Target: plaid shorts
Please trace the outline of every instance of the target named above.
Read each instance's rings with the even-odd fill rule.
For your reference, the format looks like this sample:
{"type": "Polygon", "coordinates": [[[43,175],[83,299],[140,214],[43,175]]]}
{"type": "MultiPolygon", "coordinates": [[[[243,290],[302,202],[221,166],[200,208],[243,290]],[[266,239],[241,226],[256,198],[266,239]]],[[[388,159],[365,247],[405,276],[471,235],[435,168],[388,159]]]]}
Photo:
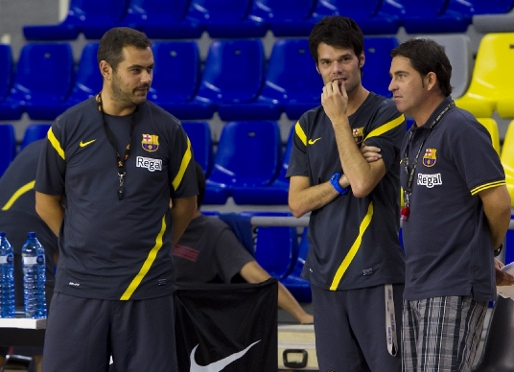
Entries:
{"type": "Polygon", "coordinates": [[[467,372],[471,370],[480,339],[487,307],[487,302],[476,302],[471,297],[459,296],[446,296],[410,301],[404,300],[402,336],[402,362],[403,372],[467,372]]]}

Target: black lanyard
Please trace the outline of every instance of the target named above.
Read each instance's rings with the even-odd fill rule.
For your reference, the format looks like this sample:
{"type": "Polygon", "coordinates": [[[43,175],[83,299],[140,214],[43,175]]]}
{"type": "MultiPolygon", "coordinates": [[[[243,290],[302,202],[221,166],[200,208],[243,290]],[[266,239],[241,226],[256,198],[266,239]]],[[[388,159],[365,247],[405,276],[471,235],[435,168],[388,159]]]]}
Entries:
{"type": "Polygon", "coordinates": [[[112,131],[107,124],[103,108],[103,104],[101,96],[101,93],[97,93],[96,99],[98,106],[98,110],[101,114],[104,128],[108,140],[111,145],[116,153],[116,160],[118,169],[119,187],[117,191],[119,201],[123,199],[124,193],[124,178],[126,174],[125,163],[130,156],[131,140],[132,135],[136,124],[136,113],[138,109],[136,105],[136,109],[132,115],[131,119],[131,123],[129,136],[128,143],[125,148],[125,152],[122,160],[116,145],[114,135],[112,131]]]}
{"type": "Polygon", "coordinates": [[[409,155],[410,146],[412,142],[414,131],[417,129],[413,128],[409,131],[409,136],[407,142],[407,144],[402,162],[404,166],[404,169],[408,177],[407,186],[404,191],[404,201],[406,207],[402,208],[401,215],[402,220],[407,221],[410,213],[410,197],[412,194],[412,188],[416,171],[416,167],[419,159],[420,154],[423,148],[428,137],[434,128],[440,121],[450,108],[455,106],[454,102],[452,101],[441,111],[431,124],[428,129],[427,133],[423,139],[418,149],[411,168],[409,169],[409,155]]]}

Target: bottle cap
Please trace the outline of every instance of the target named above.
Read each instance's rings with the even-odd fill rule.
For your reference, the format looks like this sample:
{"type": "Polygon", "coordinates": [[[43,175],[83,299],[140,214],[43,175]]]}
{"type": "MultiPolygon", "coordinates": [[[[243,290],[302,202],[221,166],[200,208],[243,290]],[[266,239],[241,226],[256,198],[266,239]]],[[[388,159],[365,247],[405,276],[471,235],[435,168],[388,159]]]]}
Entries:
{"type": "Polygon", "coordinates": [[[29,238],[34,238],[36,237],[36,233],[34,232],[28,232],[28,238],[31,239],[29,238]]]}

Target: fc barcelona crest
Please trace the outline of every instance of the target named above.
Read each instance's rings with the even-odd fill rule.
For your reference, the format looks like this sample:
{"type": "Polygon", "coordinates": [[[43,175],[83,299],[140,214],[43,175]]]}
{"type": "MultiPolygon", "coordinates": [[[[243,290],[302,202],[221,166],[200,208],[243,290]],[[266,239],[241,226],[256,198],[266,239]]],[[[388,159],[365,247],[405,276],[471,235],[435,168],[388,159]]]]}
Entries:
{"type": "Polygon", "coordinates": [[[359,127],[361,128],[353,128],[352,130],[353,136],[357,145],[358,145],[363,141],[364,137],[364,127],[359,127]]]}
{"type": "Polygon", "coordinates": [[[426,148],[425,153],[423,157],[422,162],[425,167],[431,167],[435,165],[436,163],[436,149],[432,148],[426,148]]]}
{"type": "Polygon", "coordinates": [[[155,152],[158,148],[159,146],[158,135],[146,134],[142,134],[142,147],[145,151],[150,152],[155,152]]]}

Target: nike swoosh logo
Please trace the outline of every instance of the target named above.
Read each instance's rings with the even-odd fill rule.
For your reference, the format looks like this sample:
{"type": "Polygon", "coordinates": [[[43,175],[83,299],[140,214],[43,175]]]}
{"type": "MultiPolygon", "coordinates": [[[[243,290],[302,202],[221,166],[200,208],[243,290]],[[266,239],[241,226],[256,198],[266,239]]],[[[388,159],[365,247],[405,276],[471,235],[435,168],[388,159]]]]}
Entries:
{"type": "Polygon", "coordinates": [[[97,140],[95,139],[85,142],[80,141],[79,146],[81,147],[85,147],[91,144],[97,140]]]}
{"type": "Polygon", "coordinates": [[[311,145],[312,145],[321,139],[321,137],[319,138],[317,138],[313,140],[314,139],[309,139],[308,144],[311,145]]]}
{"type": "Polygon", "coordinates": [[[205,366],[198,365],[195,359],[195,353],[199,345],[199,344],[194,347],[191,353],[190,358],[190,372],[217,372],[222,371],[225,367],[244,356],[248,350],[256,344],[262,340],[258,340],[250,345],[242,351],[235,353],[231,355],[218,361],[211,363],[205,366]]]}

